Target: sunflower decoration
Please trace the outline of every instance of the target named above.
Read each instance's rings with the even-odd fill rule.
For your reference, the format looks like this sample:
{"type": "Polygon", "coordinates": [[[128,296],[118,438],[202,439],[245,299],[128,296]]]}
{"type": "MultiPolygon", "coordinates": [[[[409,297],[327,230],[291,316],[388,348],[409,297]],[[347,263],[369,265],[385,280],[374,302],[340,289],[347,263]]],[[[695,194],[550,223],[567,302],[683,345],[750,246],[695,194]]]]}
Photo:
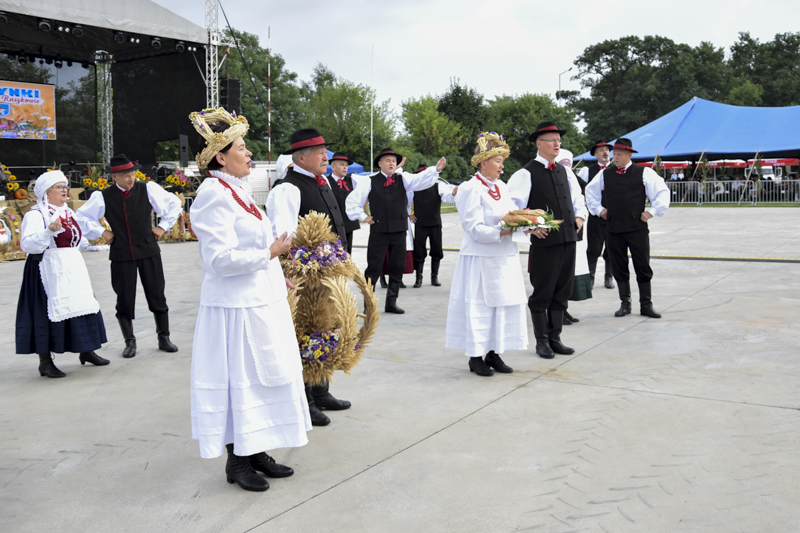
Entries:
{"type": "Polygon", "coordinates": [[[150,177],[149,177],[139,170],[138,169],[135,173],[136,179],[140,181],[146,182],[151,181],[150,177]]]}
{"type": "Polygon", "coordinates": [[[379,317],[377,310],[377,298],[373,288],[341,245],[335,234],[330,231],[327,215],[312,212],[300,219],[292,249],[281,257],[281,264],[285,274],[297,288],[291,291],[289,297],[303,366],[304,382],[315,385],[331,379],[335,370],[341,370],[348,374],[357,365],[375,333],[379,317]],[[359,313],[356,299],[347,283],[352,280],[358,287],[364,299],[364,314],[359,313]]]}

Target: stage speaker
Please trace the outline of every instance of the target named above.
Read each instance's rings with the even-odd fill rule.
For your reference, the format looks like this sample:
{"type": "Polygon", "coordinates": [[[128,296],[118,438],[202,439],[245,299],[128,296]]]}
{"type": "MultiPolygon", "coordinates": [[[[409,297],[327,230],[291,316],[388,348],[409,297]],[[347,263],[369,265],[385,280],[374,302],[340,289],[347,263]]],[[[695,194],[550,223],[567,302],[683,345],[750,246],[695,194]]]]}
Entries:
{"type": "Polygon", "coordinates": [[[220,105],[226,109],[230,113],[234,112],[238,115],[241,114],[241,83],[239,79],[233,78],[219,78],[220,96],[220,105]]]}
{"type": "Polygon", "coordinates": [[[189,156],[188,137],[187,135],[182,135],[182,133],[179,137],[179,152],[180,164],[182,168],[188,167],[189,156]]]}

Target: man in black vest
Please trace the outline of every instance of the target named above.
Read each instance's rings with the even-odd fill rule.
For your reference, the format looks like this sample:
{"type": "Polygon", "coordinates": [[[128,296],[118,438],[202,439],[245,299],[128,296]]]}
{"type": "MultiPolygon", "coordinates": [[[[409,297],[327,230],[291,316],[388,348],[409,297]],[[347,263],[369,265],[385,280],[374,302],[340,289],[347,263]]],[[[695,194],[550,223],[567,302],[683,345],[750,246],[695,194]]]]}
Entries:
{"type": "MultiPolygon", "coordinates": [[[[267,212],[277,236],[286,233],[294,235],[300,218],[312,211],[328,216],[330,228],[339,238],[344,248],[348,246],[347,234],[342,211],[333,190],[324,176],[327,169],[327,144],[319,131],[313,128],[306,128],[294,132],[290,138],[290,150],[282,155],[292,155],[293,166],[288,169],[285,178],[271,190],[266,206],[267,212]]],[[[320,409],[343,410],[352,407],[349,401],[336,399],[329,391],[329,382],[312,387],[307,384],[305,388],[312,425],[323,426],[330,424],[330,420],[320,409]]]]}
{"type": "Polygon", "coordinates": [[[332,172],[328,177],[329,184],[335,195],[342,215],[347,239],[346,251],[350,254],[352,253],[352,242],[353,232],[360,229],[360,222],[350,220],[345,213],[345,202],[348,195],[353,191],[355,187],[352,176],[347,174],[347,168],[353,163],[343,152],[335,152],[331,158],[330,163],[332,172]]]}
{"type": "Polygon", "coordinates": [[[549,359],[556,353],[569,355],[575,350],[564,345],[560,338],[563,326],[564,313],[573,290],[577,234],[587,216],[585,203],[576,178],[568,174],[563,166],[556,163],[561,143],[561,136],[567,131],[561,130],[552,122],[542,122],[529,139],[537,144],[538,156],[510,177],[508,186],[512,199],[518,208],[541,209],[551,211],[556,219],[563,220],[559,231],[551,232],[538,227],[532,232],[529,259],[530,280],[534,290],[527,303],[531,312],[536,342],[536,353],[541,357],[549,359]]]}
{"type": "MultiPolygon", "coordinates": [[[[603,218],[589,214],[587,241],[587,258],[593,287],[594,286],[596,267],[598,259],[602,253],[605,265],[604,286],[608,289],[613,289],[612,265],[608,258],[608,248],[606,244],[606,222],[603,218]]],[[[610,160],[610,145],[602,140],[596,142],[590,149],[590,155],[598,158],[596,162],[581,169],[578,175],[579,181],[584,189],[598,174],[608,168],[610,160]]]]}
{"type": "Polygon", "coordinates": [[[662,317],[653,307],[651,299],[651,280],[653,274],[649,264],[650,251],[648,220],[654,216],[663,216],[667,211],[670,201],[669,190],[661,177],[652,169],[630,163],[635,152],[629,139],[621,138],[614,143],[614,164],[605,170],[587,185],[586,194],[589,210],[607,221],[607,232],[606,241],[622,305],[614,316],[621,317],[631,313],[631,294],[628,260],[628,249],[631,254],[639,288],[641,314],[653,318],[662,317]],[[645,210],[645,201],[649,199],[651,206],[645,210]]]}
{"type": "Polygon", "coordinates": [[[431,167],[419,174],[395,173],[398,161],[403,158],[388,147],[380,152],[374,162],[382,170],[366,179],[358,179],[355,191],[347,197],[347,216],[352,220],[359,220],[370,224],[370,231],[367,254],[368,265],[365,271],[365,277],[375,286],[385,257],[388,250],[389,283],[385,305],[385,312],[390,313],[403,314],[404,310],[396,305],[404,268],[406,252],[406,239],[408,228],[408,201],[407,192],[414,192],[432,187],[446,163],[445,158],[441,158],[435,168],[431,167]],[[369,200],[371,215],[364,213],[364,204],[369,200]]]}
{"type": "MultiPolygon", "coordinates": [[[[415,225],[413,254],[416,276],[414,287],[418,288],[422,286],[424,262],[427,254],[426,241],[430,238],[431,276],[431,285],[436,286],[441,286],[438,276],[440,262],[443,257],[441,207],[442,202],[454,203],[458,188],[439,182],[424,190],[413,193],[413,200],[414,210],[411,220],[415,225]]],[[[422,163],[417,169],[417,173],[425,171],[428,167],[422,163]]]]}
{"type": "Polygon", "coordinates": [[[116,314],[126,345],[122,355],[126,358],[134,357],[137,349],[133,328],[137,275],[140,277],[150,311],[154,313],[159,349],[169,352],[175,352],[179,349],[170,341],[168,310],[165,294],[165,279],[157,239],[173,227],[181,211],[181,205],[178,197],[165,191],[153,181],[143,182],[136,179],[136,171],[142,167],[122,154],[111,158],[109,171],[115,184],[101,191],[96,191],[76,213],[76,218],[84,235],[89,239],[104,238],[110,245],[111,274],[112,286],[117,296],[116,314]],[[153,211],[162,219],[154,229],[151,221],[153,211]],[[103,216],[112,230],[107,230],[99,223],[103,216]]]}

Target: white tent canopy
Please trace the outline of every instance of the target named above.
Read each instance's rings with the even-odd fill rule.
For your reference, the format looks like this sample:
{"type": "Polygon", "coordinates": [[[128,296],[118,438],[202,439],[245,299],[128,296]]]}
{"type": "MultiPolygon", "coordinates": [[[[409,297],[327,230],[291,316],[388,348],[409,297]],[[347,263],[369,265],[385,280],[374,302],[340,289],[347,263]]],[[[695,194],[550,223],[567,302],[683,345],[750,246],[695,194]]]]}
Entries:
{"type": "Polygon", "coordinates": [[[149,36],[188,41],[195,43],[204,43],[208,40],[206,30],[169,10],[149,0],[0,0],[0,11],[108,29],[149,36]]]}

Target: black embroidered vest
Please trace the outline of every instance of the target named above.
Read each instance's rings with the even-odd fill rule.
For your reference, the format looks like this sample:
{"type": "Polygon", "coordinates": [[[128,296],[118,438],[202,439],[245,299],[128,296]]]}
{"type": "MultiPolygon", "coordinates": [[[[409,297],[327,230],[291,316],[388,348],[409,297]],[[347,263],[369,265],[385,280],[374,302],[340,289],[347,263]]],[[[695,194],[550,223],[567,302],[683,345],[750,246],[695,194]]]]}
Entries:
{"type": "Polygon", "coordinates": [[[124,198],[119,186],[113,185],[101,191],[105,204],[105,217],[114,235],[114,239],[110,246],[109,260],[114,261],[128,261],[149,258],[161,253],[155,236],[152,232],[152,207],[148,197],[145,182],[136,181],[130,191],[130,196],[124,198]]]}
{"type": "Polygon", "coordinates": [[[345,248],[347,244],[346,233],[344,222],[345,215],[342,211],[332,190],[328,187],[321,187],[314,178],[298,173],[291,167],[282,182],[296,186],[300,190],[301,203],[298,217],[302,217],[313,211],[327,215],[329,219],[329,225],[332,231],[336,233],[345,248]]]}
{"type": "Polygon", "coordinates": [[[439,194],[438,184],[434,184],[431,188],[414,192],[414,213],[417,219],[416,226],[421,227],[442,226],[441,213],[441,198],[439,194]]]}
{"type": "Polygon", "coordinates": [[[602,205],[607,209],[607,230],[613,233],[620,233],[648,229],[648,223],[641,221],[641,214],[645,210],[646,190],[643,181],[644,167],[632,163],[623,174],[616,174],[616,167],[606,169],[603,174],[605,198],[602,205]]]}
{"type": "Polygon", "coordinates": [[[533,247],[543,247],[577,241],[577,229],[568,178],[565,168],[558,163],[554,170],[549,170],[538,161],[532,160],[523,168],[531,174],[531,188],[527,207],[531,209],[541,209],[552,212],[556,220],[563,220],[559,231],[551,231],[544,240],[531,235],[531,243],[533,247]]]}
{"type": "Polygon", "coordinates": [[[370,176],[371,190],[368,197],[371,215],[376,222],[371,226],[370,231],[381,233],[407,232],[408,226],[408,213],[407,208],[408,200],[402,175],[393,174],[394,183],[386,188],[384,185],[387,179],[382,172],[370,176]]]}
{"type": "Polygon", "coordinates": [[[346,175],[344,179],[344,184],[349,188],[349,192],[345,187],[339,187],[336,177],[331,174],[327,179],[339,206],[343,219],[345,231],[350,232],[360,229],[360,224],[359,220],[353,221],[348,218],[346,212],[346,198],[354,189],[353,179],[351,174],[346,175]]]}

